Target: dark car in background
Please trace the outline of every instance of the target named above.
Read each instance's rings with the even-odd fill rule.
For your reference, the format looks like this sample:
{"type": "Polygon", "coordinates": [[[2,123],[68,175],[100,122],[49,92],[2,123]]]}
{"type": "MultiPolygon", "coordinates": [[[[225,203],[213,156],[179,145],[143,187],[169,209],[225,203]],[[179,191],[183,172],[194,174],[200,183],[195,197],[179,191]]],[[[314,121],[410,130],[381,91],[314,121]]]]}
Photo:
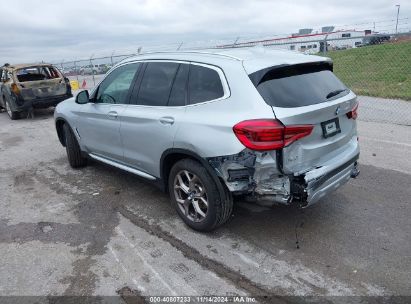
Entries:
{"type": "Polygon", "coordinates": [[[68,79],[64,77],[62,73],[54,66],[50,64],[43,63],[41,64],[18,64],[14,65],[6,64],[0,68],[0,108],[4,108],[11,119],[18,119],[21,113],[30,112],[35,108],[46,108],[57,105],[60,102],[72,96],[71,87],[68,79]]]}

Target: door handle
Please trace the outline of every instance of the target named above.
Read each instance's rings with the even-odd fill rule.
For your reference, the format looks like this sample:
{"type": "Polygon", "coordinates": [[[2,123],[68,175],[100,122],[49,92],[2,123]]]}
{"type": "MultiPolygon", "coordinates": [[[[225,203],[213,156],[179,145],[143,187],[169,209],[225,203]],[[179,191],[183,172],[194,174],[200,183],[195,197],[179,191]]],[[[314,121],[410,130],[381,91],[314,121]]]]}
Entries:
{"type": "Polygon", "coordinates": [[[118,113],[115,111],[110,111],[109,113],[108,111],[108,115],[111,119],[112,118],[116,119],[118,117],[118,113]]]}
{"type": "Polygon", "coordinates": [[[174,118],[172,117],[162,117],[159,119],[161,123],[166,125],[167,124],[172,125],[174,122],[174,118]]]}

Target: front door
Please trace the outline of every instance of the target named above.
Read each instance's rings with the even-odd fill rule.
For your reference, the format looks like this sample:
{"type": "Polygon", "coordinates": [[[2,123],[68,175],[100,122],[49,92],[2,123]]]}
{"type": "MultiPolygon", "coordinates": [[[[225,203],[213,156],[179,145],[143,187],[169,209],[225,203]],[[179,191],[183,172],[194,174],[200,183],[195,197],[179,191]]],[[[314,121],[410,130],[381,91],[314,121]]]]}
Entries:
{"type": "Polygon", "coordinates": [[[83,145],[89,153],[95,154],[109,159],[122,162],[123,160],[123,147],[120,132],[120,127],[121,119],[128,102],[130,88],[138,71],[139,63],[134,63],[121,66],[112,71],[101,83],[91,98],[91,102],[80,106],[76,114],[79,116],[77,122],[77,129],[83,145]]]}

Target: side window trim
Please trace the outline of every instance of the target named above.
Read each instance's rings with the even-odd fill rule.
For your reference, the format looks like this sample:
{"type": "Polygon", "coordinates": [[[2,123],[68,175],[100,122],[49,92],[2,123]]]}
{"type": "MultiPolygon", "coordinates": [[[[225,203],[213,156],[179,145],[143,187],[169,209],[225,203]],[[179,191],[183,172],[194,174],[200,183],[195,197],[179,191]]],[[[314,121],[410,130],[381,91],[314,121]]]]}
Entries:
{"type": "Polygon", "coordinates": [[[173,59],[142,59],[125,63],[126,64],[137,63],[141,63],[141,65],[135,79],[136,81],[133,87],[134,88],[130,88],[130,95],[128,101],[129,106],[146,107],[154,107],[159,108],[159,106],[140,105],[131,103],[131,98],[137,98],[140,88],[141,83],[146,67],[149,62],[172,62],[181,64],[194,65],[202,66],[208,68],[215,70],[218,74],[223,87],[224,95],[219,98],[198,103],[193,104],[189,104],[189,90],[188,86],[189,78],[189,74],[186,81],[186,95],[185,106],[194,106],[226,99],[231,96],[231,91],[225,74],[223,70],[218,66],[211,64],[194,61],[187,60],[173,59]]]}
{"type": "Polygon", "coordinates": [[[139,61],[141,62],[141,66],[137,77],[133,87],[130,93],[129,100],[129,105],[132,106],[143,106],[131,103],[131,99],[133,99],[137,100],[141,85],[142,80],[147,67],[148,63],[147,61],[139,61]]]}
{"type": "Polygon", "coordinates": [[[168,107],[184,107],[188,105],[188,96],[189,98],[188,87],[189,76],[190,68],[189,70],[190,64],[189,62],[180,62],[179,66],[175,75],[169,96],[167,104],[168,107]],[[177,78],[179,71],[183,68],[183,64],[185,66],[187,66],[188,70],[185,81],[184,88],[184,105],[175,106],[177,105],[169,106],[171,95],[173,92],[174,84],[177,78]]]}
{"type": "MultiPolygon", "coordinates": [[[[129,89],[128,90],[125,102],[126,105],[129,105],[130,103],[132,91],[134,87],[134,86],[139,78],[142,69],[142,65],[141,63],[138,67],[138,68],[135,75],[134,76],[129,89]]],[[[130,64],[138,63],[139,62],[134,62],[130,64]]]]}
{"type": "MultiPolygon", "coordinates": [[[[170,92],[169,92],[166,106],[168,107],[169,105],[170,99],[173,89],[175,82],[176,79],[179,71],[181,67],[181,63],[180,62],[178,66],[175,74],[172,81],[171,86],[170,92]]],[[[186,105],[186,100],[185,103],[186,105]]]]}
{"type": "MultiPolygon", "coordinates": [[[[220,67],[214,65],[191,61],[189,65],[195,65],[200,66],[214,70],[218,73],[223,89],[224,94],[222,95],[224,96],[214,99],[205,101],[192,104],[190,104],[190,95],[189,86],[187,85],[188,98],[186,106],[195,106],[203,104],[217,101],[226,99],[230,97],[231,93],[226,77],[223,71],[220,67]]],[[[191,69],[190,69],[188,78],[187,83],[189,82],[191,69]]]]}

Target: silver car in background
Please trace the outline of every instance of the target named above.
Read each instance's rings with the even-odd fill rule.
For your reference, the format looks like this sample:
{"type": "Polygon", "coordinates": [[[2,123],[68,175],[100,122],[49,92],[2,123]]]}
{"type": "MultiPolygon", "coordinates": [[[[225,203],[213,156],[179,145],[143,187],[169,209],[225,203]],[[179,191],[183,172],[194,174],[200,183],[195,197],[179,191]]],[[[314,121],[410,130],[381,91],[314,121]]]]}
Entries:
{"type": "Polygon", "coordinates": [[[56,127],[60,141],[66,148],[70,165],[75,168],[85,166],[89,157],[132,173],[151,181],[169,193],[173,204],[185,223],[196,230],[207,231],[214,229],[228,220],[232,211],[234,197],[239,196],[268,201],[278,204],[306,207],[318,201],[359,173],[357,165],[359,150],[356,123],[358,103],[356,97],[332,72],[333,66],[330,59],[291,52],[257,49],[232,49],[198,52],[152,53],[126,59],[113,68],[90,94],[86,90],[58,105],[55,112],[56,127]]]}

